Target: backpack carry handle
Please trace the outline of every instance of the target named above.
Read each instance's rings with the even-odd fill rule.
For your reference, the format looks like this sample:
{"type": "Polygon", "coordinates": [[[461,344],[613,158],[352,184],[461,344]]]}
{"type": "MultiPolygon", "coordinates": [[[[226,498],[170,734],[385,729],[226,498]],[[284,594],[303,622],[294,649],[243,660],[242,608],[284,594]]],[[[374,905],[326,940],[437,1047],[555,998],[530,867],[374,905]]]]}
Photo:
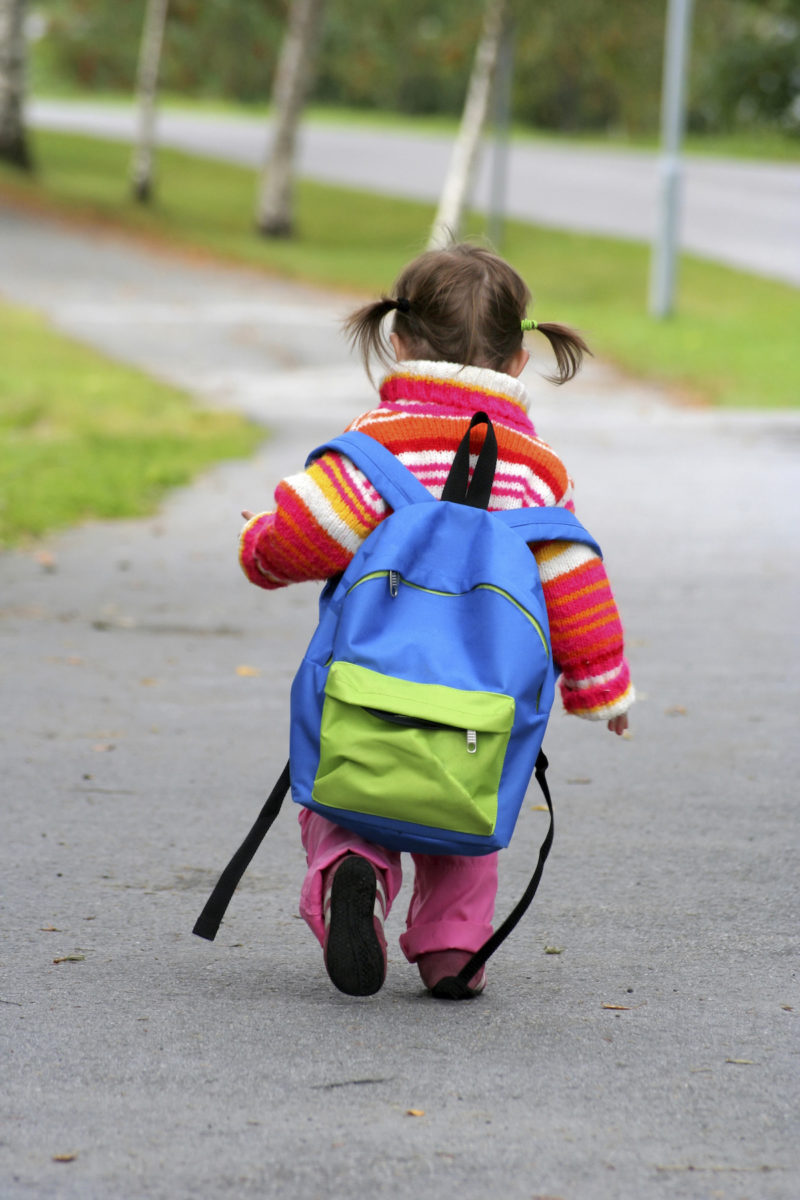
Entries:
{"type": "Polygon", "coordinates": [[[459,444],[441,496],[442,500],[488,509],[497,462],[498,452],[497,440],[490,417],[484,412],[478,412],[473,415],[466,433],[459,444]],[[472,429],[481,424],[487,425],[486,434],[470,481],[469,477],[470,449],[470,436],[472,429]]]}

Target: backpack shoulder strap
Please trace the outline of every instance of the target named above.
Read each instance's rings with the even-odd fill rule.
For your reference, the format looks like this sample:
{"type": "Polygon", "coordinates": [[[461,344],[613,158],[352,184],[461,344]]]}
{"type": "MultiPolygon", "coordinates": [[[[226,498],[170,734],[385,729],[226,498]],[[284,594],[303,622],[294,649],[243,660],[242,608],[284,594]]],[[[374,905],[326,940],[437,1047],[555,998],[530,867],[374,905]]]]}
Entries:
{"type": "Polygon", "coordinates": [[[540,749],[535,766],[535,776],[545,798],[549,815],[548,829],[540,848],[537,864],[524,893],[509,915],[479,949],[472,956],[457,975],[443,978],[434,986],[433,995],[440,999],[460,1000],[470,998],[469,982],[517,925],[533,901],[541,879],[545,863],[552,845],[554,834],[554,819],[552,802],[546,778],[548,760],[540,749]]]}
{"type": "Polygon", "coordinates": [[[412,503],[431,502],[436,499],[416,477],[392,452],[371,436],[358,431],[350,431],[334,438],[314,450],[307,459],[306,466],[329,450],[345,455],[362,471],[390,507],[395,510],[412,503]]]}
{"type": "Polygon", "coordinates": [[[514,529],[528,542],[555,541],[561,540],[585,544],[602,558],[600,547],[578,519],[572,512],[564,508],[547,506],[496,511],[492,514],[514,529]]]}
{"type": "Polygon", "coordinates": [[[222,873],[194,926],[193,934],[210,941],[214,941],[225,912],[241,878],[278,814],[290,784],[290,765],[288,761],[271,793],[248,834],[222,873]]]}

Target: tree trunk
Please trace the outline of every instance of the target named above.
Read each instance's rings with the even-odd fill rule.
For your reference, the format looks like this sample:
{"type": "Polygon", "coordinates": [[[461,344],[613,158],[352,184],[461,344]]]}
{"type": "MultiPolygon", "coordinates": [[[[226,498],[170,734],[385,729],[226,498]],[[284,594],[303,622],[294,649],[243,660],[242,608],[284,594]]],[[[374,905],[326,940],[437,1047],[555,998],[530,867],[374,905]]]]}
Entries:
{"type": "Polygon", "coordinates": [[[483,29],[470,79],[459,131],[452,153],[428,245],[430,249],[442,247],[458,239],[474,176],[482,134],[489,110],[504,26],[509,17],[507,0],[487,0],[485,11],[483,29]]]}
{"type": "Polygon", "coordinates": [[[32,161],[26,136],[23,113],[26,66],[25,17],[25,0],[0,0],[0,160],[27,170],[32,169],[32,161]]]}
{"type": "Polygon", "coordinates": [[[276,73],[272,98],[275,124],[271,148],[261,180],[256,217],[257,228],[266,237],[290,237],[293,232],[293,182],[296,136],[302,111],[310,84],[325,0],[292,0],[288,24],[276,73]]]}
{"type": "Polygon", "coordinates": [[[131,161],[131,185],[134,198],[141,203],[147,203],[152,195],[154,179],[154,156],[156,105],[159,69],[168,9],[169,0],[148,0],[140,45],[137,79],[137,134],[131,161]]]}

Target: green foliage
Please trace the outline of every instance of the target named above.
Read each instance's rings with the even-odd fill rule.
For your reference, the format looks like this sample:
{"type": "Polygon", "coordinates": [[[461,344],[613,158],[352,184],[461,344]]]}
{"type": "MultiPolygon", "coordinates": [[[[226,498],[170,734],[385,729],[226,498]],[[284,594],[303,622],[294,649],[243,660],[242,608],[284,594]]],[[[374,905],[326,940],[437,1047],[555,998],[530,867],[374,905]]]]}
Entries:
{"type": "MultiPolygon", "coordinates": [[[[268,95],[285,23],[286,4],[278,0],[243,3],[228,0],[170,0],[160,80],[165,89],[197,96],[227,96],[242,100],[262,99],[268,95]]],[[[130,91],[134,86],[146,0],[129,0],[111,5],[103,0],[41,0],[37,8],[47,19],[47,33],[35,51],[33,81],[70,91],[75,87],[92,91],[130,91]]]]}
{"type": "Polygon", "coordinates": [[[698,71],[697,99],[691,111],[691,123],[694,128],[716,130],[773,128],[800,135],[800,0],[773,0],[770,4],[739,4],[716,53],[703,60],[698,71]]]}
{"type": "MultiPolygon", "coordinates": [[[[504,252],[533,287],[537,313],[584,329],[596,354],[641,377],[668,384],[697,399],[731,406],[796,407],[800,401],[800,359],[796,352],[800,299],[799,290],[686,257],[682,258],[678,316],[655,323],[646,313],[649,248],[612,239],[540,229],[523,223],[510,223],[504,252]]],[[[376,295],[389,286],[407,260],[423,249],[433,216],[433,206],[304,182],[298,188],[298,238],[283,242],[256,237],[251,218],[256,179],[250,170],[167,151],[159,154],[160,180],[156,202],[146,211],[126,197],[127,148],[83,138],[39,133],[34,144],[40,171],[38,181],[20,181],[11,170],[0,167],[0,188],[22,201],[48,202],[176,244],[195,247],[260,268],[348,291],[376,295]]],[[[484,223],[474,217],[469,232],[480,233],[484,223]]]]}
{"type": "Polygon", "coordinates": [[[482,0],[407,0],[402,5],[390,0],[377,0],[369,5],[345,0],[328,0],[325,29],[314,96],[316,101],[413,113],[460,113],[480,31],[483,6],[482,0]]]}
{"type": "Polygon", "coordinates": [[[53,332],[37,316],[0,304],[0,337],[4,349],[0,361],[0,547],[90,518],[131,517],[151,512],[168,488],[188,483],[197,471],[221,459],[248,455],[262,439],[265,433],[232,414],[207,412],[194,406],[188,397],[135,371],[113,363],[53,332]]]}
{"type": "MultiPolygon", "coordinates": [[[[658,126],[666,4],[624,0],[559,0],[559,4],[531,4],[526,0],[513,0],[515,15],[513,110],[516,120],[543,129],[559,131],[604,131],[629,136],[655,132],[658,126]]],[[[484,0],[327,0],[314,96],[317,102],[408,113],[460,113],[481,25],[484,0]]],[[[694,6],[688,124],[696,130],[713,132],[768,127],[792,133],[800,130],[800,0],[705,0],[694,6]]],[[[269,98],[289,0],[171,0],[160,82],[166,91],[255,102],[269,98]]],[[[34,86],[53,89],[131,90],[135,74],[144,0],[109,5],[105,0],[39,0],[38,8],[49,22],[48,32],[34,50],[34,86]]]]}

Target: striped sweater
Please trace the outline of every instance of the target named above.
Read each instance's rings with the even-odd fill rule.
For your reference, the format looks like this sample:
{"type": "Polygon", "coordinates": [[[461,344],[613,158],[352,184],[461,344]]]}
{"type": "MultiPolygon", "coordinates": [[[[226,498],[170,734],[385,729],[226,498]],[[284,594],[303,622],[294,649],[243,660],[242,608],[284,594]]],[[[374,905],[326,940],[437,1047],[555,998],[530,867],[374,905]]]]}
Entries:
{"type": "MultiPolygon", "coordinates": [[[[403,361],[380,385],[380,406],[358,417],[348,428],[365,432],[386,446],[439,499],[457,447],[472,413],[485,410],[493,421],[498,443],[498,461],[490,502],[490,509],[559,505],[573,510],[571,481],[559,456],[537,436],[527,412],[527,394],[521,381],[492,370],[445,363],[403,361]]],[[[367,479],[345,456],[328,452],[305,471],[285,478],[275,490],[275,510],[252,517],[240,537],[240,562],[248,579],[269,590],[294,582],[325,579],[344,570],[363,540],[391,511],[367,479]]],[[[609,719],[625,712],[635,698],[623,652],[623,635],[619,615],[602,562],[591,550],[573,543],[559,542],[534,546],[549,618],[554,661],[561,672],[560,688],[566,710],[587,719],[609,719]]],[[[479,427],[474,433],[473,465],[483,434],[479,427]]]]}

